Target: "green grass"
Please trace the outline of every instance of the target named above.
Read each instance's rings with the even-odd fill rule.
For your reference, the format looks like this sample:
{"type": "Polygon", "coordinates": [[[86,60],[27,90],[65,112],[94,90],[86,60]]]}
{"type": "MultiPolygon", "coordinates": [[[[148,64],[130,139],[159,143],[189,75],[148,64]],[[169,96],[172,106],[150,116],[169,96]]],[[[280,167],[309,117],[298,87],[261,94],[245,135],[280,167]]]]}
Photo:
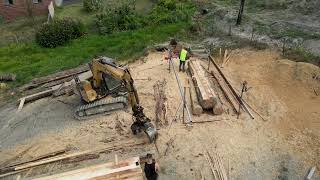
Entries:
{"type": "Polygon", "coordinates": [[[314,64],[318,66],[320,66],[320,56],[314,55],[313,53],[309,52],[303,48],[296,48],[292,49],[287,49],[284,57],[285,57],[289,59],[294,60],[298,62],[306,62],[314,64]]]}
{"type": "Polygon", "coordinates": [[[178,23],[180,24],[163,25],[156,27],[150,27],[138,30],[127,32],[121,32],[106,36],[91,34],[79,39],[73,41],[64,46],[58,47],[53,49],[43,48],[34,43],[30,44],[26,44],[12,45],[0,48],[0,53],[1,57],[0,62],[0,72],[11,73],[15,73],[17,76],[17,80],[13,86],[20,85],[29,81],[33,78],[50,74],[62,70],[78,66],[80,64],[89,62],[94,55],[105,55],[120,60],[134,59],[143,53],[144,49],[150,45],[168,40],[168,38],[185,33],[182,29],[188,26],[184,23],[178,23]]]}

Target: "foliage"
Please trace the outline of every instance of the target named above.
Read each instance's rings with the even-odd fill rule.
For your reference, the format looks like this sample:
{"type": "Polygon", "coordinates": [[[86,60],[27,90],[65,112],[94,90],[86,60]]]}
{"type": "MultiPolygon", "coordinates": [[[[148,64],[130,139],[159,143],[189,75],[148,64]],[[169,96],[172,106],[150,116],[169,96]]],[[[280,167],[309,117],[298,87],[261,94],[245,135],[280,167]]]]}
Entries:
{"type": "Polygon", "coordinates": [[[320,66],[320,56],[315,55],[312,53],[301,47],[297,47],[299,48],[294,48],[288,49],[286,50],[285,55],[286,58],[294,60],[298,62],[305,62],[312,63],[318,66],[320,66]]]}
{"type": "Polygon", "coordinates": [[[189,23],[191,15],[196,10],[192,3],[188,1],[168,0],[159,0],[154,6],[147,14],[143,16],[137,13],[133,7],[135,5],[124,4],[111,10],[110,9],[98,15],[97,14],[96,23],[97,27],[100,34],[109,34],[115,32],[121,31],[130,30],[141,28],[147,26],[154,26],[158,25],[175,23],[183,21],[189,23]]]}
{"type": "Polygon", "coordinates": [[[100,0],[83,0],[83,9],[84,7],[85,11],[90,12],[98,11],[96,10],[102,9],[102,5],[103,7],[102,2],[104,1],[100,0]]]}
{"type": "Polygon", "coordinates": [[[30,44],[12,44],[12,45],[0,48],[0,52],[1,56],[0,61],[0,72],[11,73],[17,74],[17,80],[15,85],[20,85],[29,81],[33,78],[43,76],[62,70],[75,67],[80,64],[89,62],[92,57],[96,55],[106,55],[114,58],[118,60],[123,60],[134,59],[142,55],[144,51],[148,46],[168,40],[169,37],[173,37],[178,35],[185,36],[183,27],[188,27],[188,24],[182,23],[177,24],[163,25],[155,27],[147,27],[142,29],[116,33],[109,35],[101,35],[89,34],[84,38],[80,38],[72,41],[66,46],[62,46],[54,48],[43,48],[34,43],[30,44]]]}
{"type": "Polygon", "coordinates": [[[113,32],[129,30],[133,30],[138,28],[142,26],[143,22],[142,21],[142,17],[138,17],[140,16],[135,12],[133,7],[128,4],[123,4],[123,5],[112,10],[108,9],[103,13],[97,15],[96,18],[96,24],[98,28],[99,33],[102,34],[109,34],[113,32]]]}
{"type": "Polygon", "coordinates": [[[40,46],[44,47],[53,48],[64,44],[68,42],[69,40],[78,38],[84,35],[85,31],[84,26],[80,21],[68,18],[64,18],[66,19],[59,19],[52,21],[53,22],[43,24],[37,32],[36,35],[36,41],[40,46]]]}

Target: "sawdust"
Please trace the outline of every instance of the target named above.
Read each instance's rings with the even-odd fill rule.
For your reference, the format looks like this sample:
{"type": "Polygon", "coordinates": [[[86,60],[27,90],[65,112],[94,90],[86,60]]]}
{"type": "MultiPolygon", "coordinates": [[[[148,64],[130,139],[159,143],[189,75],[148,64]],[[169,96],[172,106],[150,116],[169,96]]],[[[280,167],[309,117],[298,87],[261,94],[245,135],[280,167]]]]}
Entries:
{"type": "MultiPolygon", "coordinates": [[[[243,98],[262,115],[267,121],[263,121],[256,115],[254,120],[244,113],[238,118],[232,113],[214,116],[209,112],[193,118],[197,120],[223,120],[204,123],[198,123],[188,128],[182,124],[182,112],[177,110],[181,101],[177,83],[173,71],[169,72],[167,62],[163,58],[165,54],[160,52],[151,52],[145,57],[129,66],[139,94],[141,103],[147,116],[155,120],[155,101],[153,93],[153,84],[166,78],[167,118],[169,126],[165,126],[158,129],[160,135],[156,143],[159,151],[156,156],[162,169],[160,175],[160,179],[197,179],[201,173],[207,179],[213,179],[209,166],[204,156],[206,150],[217,152],[221,155],[224,167],[229,167],[230,179],[276,179],[280,177],[290,179],[302,179],[310,166],[320,166],[320,144],[319,137],[320,97],[315,94],[313,89],[319,89],[319,81],[314,74],[319,74],[319,68],[309,64],[299,63],[281,59],[278,53],[270,50],[260,51],[241,49],[236,52],[222,70],[235,88],[239,91],[242,80],[246,80],[251,88],[243,98]],[[179,118],[174,118],[177,112],[179,118]]],[[[132,121],[130,109],[90,120],[80,122],[72,118],[72,111],[79,102],[79,98],[74,95],[69,97],[61,97],[53,99],[48,98],[26,105],[20,114],[15,114],[15,108],[9,105],[0,110],[1,124],[1,161],[6,160],[32,145],[34,149],[26,153],[20,160],[25,160],[64,147],[71,147],[78,150],[83,150],[102,147],[110,143],[119,143],[128,139],[147,139],[143,133],[135,136],[129,131],[132,121]],[[119,129],[119,119],[125,126],[119,129]]],[[[115,153],[120,154],[119,158],[129,157],[150,150],[156,150],[155,146],[151,144],[133,149],[112,152],[93,162],[112,160],[115,153]]],[[[180,72],[179,76],[182,83],[187,74],[180,72]]],[[[91,161],[83,161],[82,166],[92,163],[91,161]]],[[[174,63],[177,69],[178,63],[175,59],[174,63]]],[[[54,170],[60,170],[58,165],[54,170]]]]}

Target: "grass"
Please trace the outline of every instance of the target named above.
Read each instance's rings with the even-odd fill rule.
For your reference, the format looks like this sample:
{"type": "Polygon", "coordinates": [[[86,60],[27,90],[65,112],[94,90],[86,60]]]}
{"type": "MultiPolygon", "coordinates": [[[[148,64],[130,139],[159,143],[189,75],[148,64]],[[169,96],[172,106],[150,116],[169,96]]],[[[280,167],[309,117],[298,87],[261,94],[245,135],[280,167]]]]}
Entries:
{"type": "Polygon", "coordinates": [[[181,23],[176,24],[163,25],[156,27],[150,27],[138,30],[127,32],[121,32],[106,36],[90,34],[82,38],[73,41],[64,46],[58,47],[53,49],[43,48],[34,43],[28,44],[15,44],[5,47],[0,48],[1,59],[0,60],[0,72],[11,73],[15,73],[17,76],[17,80],[13,86],[20,85],[29,81],[33,78],[50,74],[62,70],[78,66],[80,64],[89,62],[92,57],[96,55],[105,55],[120,60],[134,59],[143,53],[143,50],[152,44],[165,41],[170,37],[180,34],[180,35],[186,33],[182,30],[189,24],[181,23]]]}
{"type": "Polygon", "coordinates": [[[320,56],[314,55],[313,53],[309,52],[303,48],[293,48],[295,49],[290,49],[286,50],[285,57],[289,59],[294,60],[298,62],[306,62],[314,64],[318,66],[320,66],[320,56]]]}

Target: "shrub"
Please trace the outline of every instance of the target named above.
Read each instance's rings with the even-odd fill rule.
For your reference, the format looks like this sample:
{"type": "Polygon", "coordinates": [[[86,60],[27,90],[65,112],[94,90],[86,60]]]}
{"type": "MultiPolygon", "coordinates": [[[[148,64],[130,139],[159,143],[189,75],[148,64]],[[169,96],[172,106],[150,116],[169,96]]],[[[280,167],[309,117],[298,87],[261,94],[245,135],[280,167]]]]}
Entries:
{"type": "Polygon", "coordinates": [[[85,11],[90,12],[96,11],[102,8],[102,0],[83,0],[83,9],[84,7],[85,11]]]}
{"type": "Polygon", "coordinates": [[[139,16],[129,4],[125,4],[112,10],[108,10],[103,13],[97,15],[95,23],[96,23],[98,30],[100,34],[109,34],[113,32],[120,31],[131,30],[136,29],[140,27],[144,24],[142,17],[139,16]]]}
{"type": "Polygon", "coordinates": [[[165,24],[175,23],[183,21],[189,21],[191,16],[195,9],[192,3],[187,0],[183,1],[173,0],[159,0],[154,6],[150,12],[146,15],[142,16],[136,13],[134,9],[134,5],[130,4],[125,4],[112,10],[108,10],[96,16],[96,20],[95,22],[98,30],[100,34],[108,34],[119,31],[130,30],[137,29],[146,26],[155,26],[165,24]]]}
{"type": "Polygon", "coordinates": [[[80,21],[67,18],[63,19],[59,19],[55,20],[50,23],[46,23],[42,25],[39,29],[36,34],[36,41],[39,45],[44,47],[53,48],[57,46],[62,45],[66,43],[71,39],[75,39],[84,35],[85,29],[84,31],[84,26],[80,21]]]}

